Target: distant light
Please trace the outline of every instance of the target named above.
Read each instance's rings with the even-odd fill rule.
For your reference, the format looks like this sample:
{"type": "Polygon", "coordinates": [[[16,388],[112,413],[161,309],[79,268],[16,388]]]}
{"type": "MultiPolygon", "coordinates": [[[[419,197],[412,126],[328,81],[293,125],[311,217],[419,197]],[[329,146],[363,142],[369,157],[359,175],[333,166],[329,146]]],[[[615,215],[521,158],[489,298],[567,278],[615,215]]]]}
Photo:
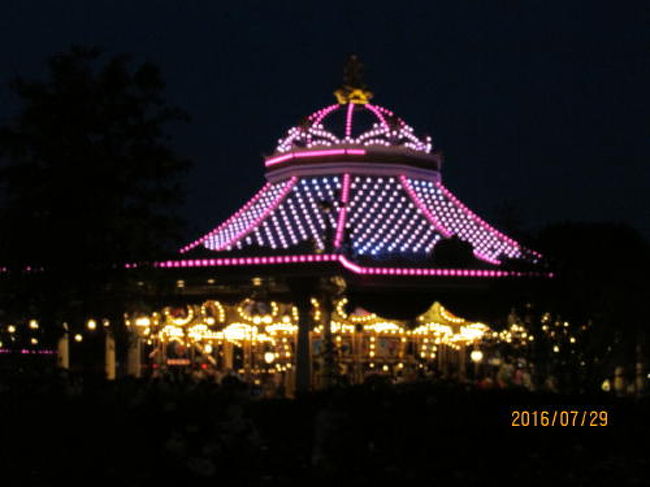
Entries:
{"type": "Polygon", "coordinates": [[[480,350],[474,350],[470,353],[470,357],[473,362],[478,363],[482,361],[484,356],[482,351],[480,350]]]}
{"type": "Polygon", "coordinates": [[[29,321],[29,328],[32,329],[37,329],[39,328],[38,321],[34,319],[33,319],[29,321]]]}
{"type": "Polygon", "coordinates": [[[38,343],[38,339],[36,338],[31,338],[31,340],[30,341],[32,345],[37,345],[38,343]]]}
{"type": "Polygon", "coordinates": [[[8,328],[8,332],[11,333],[15,333],[16,329],[17,328],[13,325],[9,325],[8,328]]]}
{"type": "Polygon", "coordinates": [[[553,348],[553,352],[557,353],[561,350],[560,349],[558,345],[554,345],[553,348]]]}
{"type": "Polygon", "coordinates": [[[389,371],[389,367],[388,365],[384,365],[382,368],[383,371],[389,371]]]}
{"type": "Polygon", "coordinates": [[[107,328],[108,327],[110,326],[110,321],[107,319],[103,319],[102,322],[103,327],[107,328]]]}
{"type": "Polygon", "coordinates": [[[269,351],[264,353],[264,359],[267,364],[271,364],[275,359],[275,355],[274,353],[269,351]]]}
{"type": "Polygon", "coordinates": [[[213,352],[213,348],[211,344],[206,344],[204,348],[204,351],[209,354],[211,354],[213,352]]]}
{"type": "Polygon", "coordinates": [[[138,318],[135,321],[135,325],[141,327],[146,327],[150,326],[151,322],[149,318],[150,317],[143,316],[138,318]]]}
{"type": "Polygon", "coordinates": [[[205,321],[206,321],[206,324],[210,325],[214,325],[215,323],[215,319],[212,317],[207,317],[205,321]]]}
{"type": "Polygon", "coordinates": [[[97,324],[95,320],[93,319],[89,319],[87,322],[87,328],[90,330],[94,330],[97,328],[97,324]]]}
{"type": "Polygon", "coordinates": [[[80,334],[75,334],[74,339],[77,342],[81,342],[83,339],[82,335],[80,334]]]}
{"type": "Polygon", "coordinates": [[[604,380],[601,386],[601,389],[605,392],[609,392],[611,388],[609,379],[605,379],[607,380],[604,380]]]}

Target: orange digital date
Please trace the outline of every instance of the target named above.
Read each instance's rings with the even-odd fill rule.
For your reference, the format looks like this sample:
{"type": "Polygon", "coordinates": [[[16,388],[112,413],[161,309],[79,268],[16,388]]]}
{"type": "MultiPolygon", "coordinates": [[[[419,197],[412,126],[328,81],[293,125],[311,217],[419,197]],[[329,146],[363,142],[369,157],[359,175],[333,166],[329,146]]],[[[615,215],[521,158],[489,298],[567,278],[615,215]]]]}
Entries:
{"type": "Polygon", "coordinates": [[[608,410],[512,410],[511,427],[604,427],[608,426],[608,410]]]}

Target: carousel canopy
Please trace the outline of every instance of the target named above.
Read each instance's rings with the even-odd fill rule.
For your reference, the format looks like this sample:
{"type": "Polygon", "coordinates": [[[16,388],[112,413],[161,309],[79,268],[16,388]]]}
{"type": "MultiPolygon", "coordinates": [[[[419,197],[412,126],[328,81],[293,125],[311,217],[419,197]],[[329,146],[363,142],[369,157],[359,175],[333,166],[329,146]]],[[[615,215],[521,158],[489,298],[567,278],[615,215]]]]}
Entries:
{"type": "Polygon", "coordinates": [[[333,262],[356,274],[495,277],[538,274],[542,271],[540,254],[523,246],[487,223],[467,207],[441,182],[442,157],[433,148],[430,137],[416,135],[414,129],[392,111],[370,102],[372,95],[360,80],[357,66],[354,61],[347,66],[344,86],[335,93],[338,102],[318,110],[290,129],[279,141],[274,153],[265,159],[266,183],[244,206],[219,226],[179,250],[188,257],[202,257],[160,263],[160,267],[269,265],[333,262]],[[451,240],[468,251],[471,265],[451,266],[440,259],[441,249],[451,240]],[[517,271],[509,265],[512,261],[526,264],[517,271]]]}

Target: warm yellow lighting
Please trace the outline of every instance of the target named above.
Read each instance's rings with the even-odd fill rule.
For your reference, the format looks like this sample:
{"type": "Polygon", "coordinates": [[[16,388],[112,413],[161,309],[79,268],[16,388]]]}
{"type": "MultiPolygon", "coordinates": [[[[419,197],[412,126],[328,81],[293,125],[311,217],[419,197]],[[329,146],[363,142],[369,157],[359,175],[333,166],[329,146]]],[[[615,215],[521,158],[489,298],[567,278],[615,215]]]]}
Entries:
{"type": "Polygon", "coordinates": [[[264,353],[264,359],[267,364],[271,364],[275,359],[275,354],[272,352],[269,351],[264,353]]]}
{"type": "Polygon", "coordinates": [[[95,320],[93,319],[89,319],[87,322],[87,328],[90,330],[94,330],[97,328],[97,324],[95,320]]]}
{"type": "Polygon", "coordinates": [[[37,345],[38,343],[38,339],[36,338],[31,338],[31,340],[30,341],[32,345],[37,345]]]}
{"type": "Polygon", "coordinates": [[[9,325],[7,329],[8,329],[8,332],[12,334],[15,333],[16,329],[17,328],[13,325],[9,325]]]}
{"type": "Polygon", "coordinates": [[[388,365],[384,365],[382,368],[382,370],[386,372],[389,371],[389,367],[388,365]]]}
{"type": "Polygon", "coordinates": [[[29,328],[32,329],[38,329],[39,327],[37,320],[33,319],[29,321],[29,328]]]}
{"type": "Polygon", "coordinates": [[[482,351],[480,350],[472,350],[471,354],[470,352],[470,357],[473,362],[478,363],[482,361],[484,356],[482,351]]]}
{"type": "Polygon", "coordinates": [[[208,354],[211,354],[213,352],[213,348],[211,344],[206,344],[204,347],[204,352],[208,354]]]}
{"type": "Polygon", "coordinates": [[[575,343],[576,341],[577,340],[573,337],[570,337],[570,341],[571,343],[575,343]]]}
{"type": "Polygon", "coordinates": [[[149,317],[144,316],[137,318],[135,321],[135,325],[141,327],[148,327],[151,325],[151,321],[149,317]]]}
{"type": "Polygon", "coordinates": [[[558,345],[554,345],[553,348],[553,352],[557,353],[561,350],[560,349],[558,345]]]}
{"type": "Polygon", "coordinates": [[[82,335],[80,334],[75,334],[74,339],[77,342],[81,342],[83,339],[82,335]]]}

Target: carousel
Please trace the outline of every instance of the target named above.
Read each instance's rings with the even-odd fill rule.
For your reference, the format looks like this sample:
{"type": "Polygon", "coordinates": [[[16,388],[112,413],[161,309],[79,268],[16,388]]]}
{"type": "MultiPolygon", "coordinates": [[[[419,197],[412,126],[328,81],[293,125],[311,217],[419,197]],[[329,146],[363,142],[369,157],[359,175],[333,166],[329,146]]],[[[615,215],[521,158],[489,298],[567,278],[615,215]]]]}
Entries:
{"type": "MultiPolygon", "coordinates": [[[[295,358],[298,345],[299,311],[295,305],[273,301],[263,301],[247,298],[232,306],[213,299],[198,305],[165,308],[150,315],[126,316],[126,323],[138,341],[137,346],[144,354],[143,373],[154,376],[192,371],[202,377],[219,381],[230,374],[244,381],[282,391],[287,395],[293,395],[295,379],[295,358]]],[[[498,333],[484,323],[468,321],[455,315],[436,302],[424,313],[411,320],[387,319],[359,307],[349,311],[348,298],[342,297],[335,300],[329,323],[336,380],[359,385],[372,376],[382,375],[396,381],[409,381],[435,372],[441,377],[467,378],[467,369],[483,358],[482,347],[495,342],[527,341],[526,334],[515,325],[498,333]]],[[[323,374],[328,359],[323,304],[312,297],[310,314],[314,326],[309,332],[311,382],[314,388],[324,387],[323,374]]]]}
{"type": "Polygon", "coordinates": [[[160,373],[186,368],[202,374],[236,374],[248,382],[263,382],[269,378],[293,391],[329,386],[334,381],[361,382],[370,374],[382,374],[401,381],[429,371],[464,377],[468,360],[479,358],[480,344],[486,337],[512,339],[509,329],[497,333],[481,310],[499,309],[498,300],[508,302],[529,285],[552,277],[540,255],[491,226],[460,201],[441,181],[442,156],[428,136],[422,136],[392,111],[370,101],[373,96],[361,79],[361,66],[353,56],[345,68],[343,86],[335,92],[337,102],[316,111],[288,130],[264,161],[266,181],[258,192],[226,221],[179,249],[179,254],[157,263],[128,265],[134,274],[146,267],[161,294],[141,293],[141,300],[151,303],[127,313],[126,322],[133,335],[131,374],[160,373]],[[465,305],[483,303],[478,312],[465,305]]]}

